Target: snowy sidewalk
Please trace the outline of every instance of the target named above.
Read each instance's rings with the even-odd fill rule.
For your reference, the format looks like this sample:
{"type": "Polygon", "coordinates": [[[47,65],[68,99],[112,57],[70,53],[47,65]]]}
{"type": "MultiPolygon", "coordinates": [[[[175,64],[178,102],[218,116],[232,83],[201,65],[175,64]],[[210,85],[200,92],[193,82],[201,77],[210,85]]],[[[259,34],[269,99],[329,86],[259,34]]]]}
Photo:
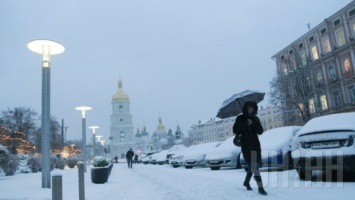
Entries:
{"type": "MultiPolygon", "coordinates": [[[[133,169],[128,169],[126,162],[114,165],[111,175],[106,184],[92,184],[90,176],[90,167],[85,175],[86,200],[151,200],[229,200],[236,199],[241,200],[254,198],[273,199],[323,199],[351,199],[355,186],[355,182],[344,183],[300,182],[294,170],[282,172],[262,172],[267,191],[269,195],[265,197],[261,197],[257,192],[255,181],[251,181],[251,186],[255,189],[252,191],[246,191],[242,184],[245,174],[244,170],[227,169],[215,171],[212,171],[208,168],[185,169],[181,167],[175,169],[167,165],[133,165],[133,169]]],[[[33,174],[18,174],[14,176],[6,177],[0,177],[0,200],[24,199],[29,200],[36,200],[51,199],[51,189],[41,189],[41,173],[33,174]]],[[[63,199],[66,200],[78,199],[78,174],[77,169],[70,169],[66,170],[55,170],[55,173],[59,173],[63,174],[63,199]]]]}

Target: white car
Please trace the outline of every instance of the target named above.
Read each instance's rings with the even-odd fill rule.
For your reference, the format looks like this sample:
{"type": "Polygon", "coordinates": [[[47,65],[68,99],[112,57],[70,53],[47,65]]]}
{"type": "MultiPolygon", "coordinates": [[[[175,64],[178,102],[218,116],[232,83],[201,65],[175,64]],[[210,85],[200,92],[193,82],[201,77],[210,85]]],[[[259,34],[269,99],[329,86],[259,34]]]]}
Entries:
{"type": "Polygon", "coordinates": [[[223,142],[216,148],[210,151],[206,154],[205,162],[206,166],[211,168],[211,170],[218,170],[222,167],[226,167],[239,168],[240,166],[239,158],[241,153],[241,148],[236,146],[233,143],[234,135],[223,142]]]}
{"type": "Polygon", "coordinates": [[[161,151],[157,153],[153,154],[150,160],[150,164],[158,164],[158,159],[160,164],[161,162],[161,157],[164,157],[166,160],[166,156],[169,151],[170,150],[164,150],[162,151],[161,151]]]}
{"type": "Polygon", "coordinates": [[[169,150],[167,154],[167,159],[170,160],[173,155],[182,150],[186,149],[186,146],[182,144],[177,144],[175,145],[169,149],[169,150]]]}
{"type": "Polygon", "coordinates": [[[205,161],[206,153],[214,149],[220,145],[222,143],[220,142],[210,142],[208,143],[200,144],[189,147],[183,154],[183,162],[186,169],[190,169],[194,167],[195,166],[206,166],[205,163],[205,161]]]}
{"type": "MultiPolygon", "coordinates": [[[[293,160],[291,154],[291,143],[293,139],[298,132],[302,126],[284,126],[286,127],[281,127],[268,130],[263,133],[259,138],[261,145],[261,163],[260,168],[289,170],[293,168],[293,160]]],[[[248,167],[242,155],[241,158],[241,164],[245,169],[248,167]]]]}
{"type": "Polygon", "coordinates": [[[293,141],[293,146],[292,156],[294,160],[295,167],[301,180],[310,179],[312,175],[312,170],[323,170],[337,172],[340,170],[344,170],[347,172],[355,172],[355,112],[333,114],[314,118],[307,122],[299,132],[293,141]]]}
{"type": "Polygon", "coordinates": [[[190,148],[181,148],[181,149],[174,152],[176,154],[174,154],[170,157],[169,164],[175,168],[185,165],[184,164],[183,162],[184,152],[188,149],[190,148]]]}
{"type": "Polygon", "coordinates": [[[149,152],[145,153],[144,152],[145,156],[141,158],[142,163],[147,164],[149,164],[153,154],[158,152],[153,151],[155,152],[149,152]]]}

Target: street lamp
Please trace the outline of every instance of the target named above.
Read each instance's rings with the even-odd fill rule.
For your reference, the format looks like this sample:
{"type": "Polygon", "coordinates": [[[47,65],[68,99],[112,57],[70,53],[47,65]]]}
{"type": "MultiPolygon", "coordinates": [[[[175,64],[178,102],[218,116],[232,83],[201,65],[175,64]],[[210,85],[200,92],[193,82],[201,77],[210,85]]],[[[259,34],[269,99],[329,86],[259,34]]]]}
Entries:
{"type": "Polygon", "coordinates": [[[82,159],[84,163],[84,172],[88,171],[86,169],[87,162],[86,159],[86,115],[86,111],[90,110],[93,108],[86,106],[81,106],[74,108],[77,110],[82,111],[82,142],[83,154],[82,159]]]}
{"type": "Polygon", "coordinates": [[[96,141],[95,136],[95,130],[99,128],[99,126],[91,126],[88,128],[92,129],[93,133],[93,155],[95,158],[96,152],[95,150],[97,148],[95,147],[96,145],[96,143],[95,139],[96,141]]]}
{"type": "Polygon", "coordinates": [[[47,40],[33,40],[28,43],[27,46],[30,50],[34,52],[42,55],[42,97],[41,130],[41,153],[42,157],[41,162],[42,170],[42,188],[51,188],[51,182],[50,173],[51,169],[50,152],[50,73],[51,61],[50,59],[51,55],[55,55],[63,53],[65,49],[64,46],[59,43],[53,41],[47,40]]]}

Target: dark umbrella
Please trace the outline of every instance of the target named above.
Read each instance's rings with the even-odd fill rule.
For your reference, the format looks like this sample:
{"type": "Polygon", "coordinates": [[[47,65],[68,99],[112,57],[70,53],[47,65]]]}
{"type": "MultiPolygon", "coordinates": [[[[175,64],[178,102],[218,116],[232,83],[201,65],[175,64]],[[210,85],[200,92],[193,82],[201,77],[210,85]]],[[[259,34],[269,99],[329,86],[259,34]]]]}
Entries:
{"type": "Polygon", "coordinates": [[[245,90],[244,92],[238,93],[235,94],[226,100],[224,101],[217,114],[217,117],[222,118],[222,119],[230,117],[235,116],[243,112],[242,109],[245,102],[250,101],[257,103],[261,102],[264,99],[265,93],[249,90],[245,90]]]}

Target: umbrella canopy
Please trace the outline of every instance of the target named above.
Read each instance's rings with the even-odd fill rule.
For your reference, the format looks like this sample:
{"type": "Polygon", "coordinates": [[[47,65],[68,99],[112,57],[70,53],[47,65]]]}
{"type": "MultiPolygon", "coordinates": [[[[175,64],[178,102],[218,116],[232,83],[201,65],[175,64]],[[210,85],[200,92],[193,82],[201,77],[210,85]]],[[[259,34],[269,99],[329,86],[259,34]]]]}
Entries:
{"type": "Polygon", "coordinates": [[[217,114],[217,117],[222,118],[222,119],[230,117],[235,116],[243,112],[242,109],[245,102],[250,101],[257,103],[261,102],[264,99],[265,93],[250,90],[246,90],[240,93],[237,93],[231,96],[231,97],[224,101],[217,114]]]}

